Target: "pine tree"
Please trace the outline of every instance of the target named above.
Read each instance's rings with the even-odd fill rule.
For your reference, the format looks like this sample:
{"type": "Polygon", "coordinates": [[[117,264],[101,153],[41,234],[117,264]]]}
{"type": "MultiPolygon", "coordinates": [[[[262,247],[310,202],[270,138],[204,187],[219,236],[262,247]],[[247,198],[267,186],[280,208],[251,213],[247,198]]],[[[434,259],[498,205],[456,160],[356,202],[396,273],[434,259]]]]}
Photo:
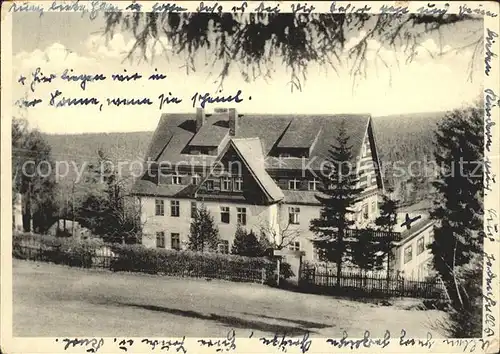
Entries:
{"type": "Polygon", "coordinates": [[[351,258],[352,262],[362,270],[366,272],[366,271],[375,269],[381,265],[380,258],[377,253],[378,251],[378,240],[375,239],[373,230],[369,229],[363,229],[358,232],[357,240],[351,244],[351,258]]]}
{"type": "Polygon", "coordinates": [[[343,259],[349,250],[349,246],[345,238],[346,232],[355,222],[351,216],[354,212],[352,208],[357,201],[358,195],[362,192],[362,188],[357,188],[358,177],[352,163],[352,145],[348,145],[350,137],[346,134],[345,119],[341,124],[337,138],[337,146],[333,145],[326,160],[328,167],[322,171],[320,177],[322,184],[319,189],[321,195],[315,196],[322,206],[319,218],[311,220],[310,229],[318,238],[314,243],[318,249],[318,253],[321,260],[335,262],[337,267],[337,285],[339,287],[342,270],[343,259]]]}
{"type": "Polygon", "coordinates": [[[262,256],[263,252],[261,245],[257,237],[253,231],[248,232],[239,224],[238,224],[234,240],[231,251],[231,253],[243,256],[254,257],[262,256]]]}
{"type": "Polygon", "coordinates": [[[212,251],[216,250],[219,239],[219,232],[212,216],[203,204],[197,211],[191,223],[190,228],[188,247],[190,250],[203,252],[206,251],[212,251]]]}
{"type": "Polygon", "coordinates": [[[433,183],[437,191],[437,198],[431,216],[439,222],[434,230],[434,243],[430,246],[433,256],[433,267],[439,273],[456,308],[460,308],[467,297],[461,292],[456,275],[461,266],[468,264],[475,254],[482,254],[483,202],[483,160],[484,156],[483,111],[482,105],[478,104],[468,109],[451,111],[439,125],[436,133],[437,147],[435,154],[435,159],[440,168],[438,180],[433,183]]]}
{"type": "MultiPolygon", "coordinates": [[[[398,222],[397,216],[399,201],[391,198],[389,196],[383,195],[382,198],[382,202],[379,208],[380,212],[380,216],[376,218],[375,223],[381,231],[389,232],[393,233],[398,222]]],[[[393,239],[389,237],[380,237],[378,245],[379,250],[382,254],[382,258],[386,258],[386,266],[387,278],[389,281],[390,270],[390,266],[391,262],[394,257],[392,250],[392,243],[393,239]]]]}

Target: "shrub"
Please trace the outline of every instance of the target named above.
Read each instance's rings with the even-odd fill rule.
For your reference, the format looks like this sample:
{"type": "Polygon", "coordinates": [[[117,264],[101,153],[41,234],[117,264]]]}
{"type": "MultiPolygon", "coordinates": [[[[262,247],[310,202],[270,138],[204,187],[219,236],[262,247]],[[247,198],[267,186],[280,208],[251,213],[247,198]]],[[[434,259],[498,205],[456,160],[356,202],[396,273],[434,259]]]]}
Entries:
{"type": "Polygon", "coordinates": [[[92,266],[96,250],[105,244],[99,239],[81,240],[70,238],[60,238],[48,235],[26,234],[17,234],[13,236],[13,257],[23,259],[38,260],[71,266],[88,268],[92,266]]]}
{"type": "MultiPolygon", "coordinates": [[[[262,277],[262,270],[265,269],[266,275],[265,283],[272,282],[276,265],[274,261],[261,257],[248,257],[218,253],[198,252],[187,250],[183,251],[149,248],[139,245],[113,245],[112,249],[116,256],[111,263],[111,269],[117,271],[142,272],[152,274],[161,274],[177,276],[200,277],[217,278],[236,281],[260,281],[262,277]]],[[[289,265],[281,267],[283,280],[293,275],[289,265]]]]}

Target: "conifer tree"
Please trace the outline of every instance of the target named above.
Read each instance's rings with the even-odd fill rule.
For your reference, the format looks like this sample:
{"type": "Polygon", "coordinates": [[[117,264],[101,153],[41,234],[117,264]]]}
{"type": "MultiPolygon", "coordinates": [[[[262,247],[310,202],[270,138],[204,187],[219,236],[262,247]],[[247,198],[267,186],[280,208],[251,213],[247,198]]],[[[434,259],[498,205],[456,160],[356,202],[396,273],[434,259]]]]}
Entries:
{"type": "Polygon", "coordinates": [[[243,256],[253,257],[257,257],[263,255],[263,251],[259,240],[255,234],[252,230],[248,232],[239,224],[238,224],[234,240],[231,251],[231,253],[243,256]]]}
{"type": "Polygon", "coordinates": [[[358,179],[353,163],[352,147],[349,143],[350,138],[347,134],[345,126],[345,119],[340,126],[337,138],[337,145],[332,145],[327,158],[328,165],[321,173],[319,177],[322,183],[319,189],[320,194],[315,196],[322,206],[319,218],[311,220],[310,229],[318,238],[314,242],[321,260],[335,262],[337,267],[337,286],[339,286],[342,272],[343,260],[349,250],[349,245],[345,237],[347,231],[355,222],[351,216],[354,212],[353,207],[363,189],[357,187],[358,179]]]}
{"type": "Polygon", "coordinates": [[[216,250],[219,239],[219,232],[217,227],[215,224],[213,217],[203,204],[197,211],[191,223],[188,245],[188,249],[195,251],[212,251],[216,250]]]}
{"type": "Polygon", "coordinates": [[[436,143],[435,160],[440,168],[438,179],[434,182],[434,186],[437,190],[437,195],[431,215],[438,223],[434,230],[434,241],[430,246],[433,257],[433,267],[439,273],[456,308],[462,307],[467,296],[461,293],[456,274],[460,267],[468,264],[475,255],[482,253],[483,205],[483,190],[484,186],[483,177],[484,141],[483,106],[479,103],[467,109],[450,111],[439,125],[436,134],[436,143]]]}
{"type": "MultiPolygon", "coordinates": [[[[375,221],[375,225],[382,231],[390,233],[394,232],[396,226],[398,222],[397,216],[399,201],[391,198],[386,195],[382,195],[382,202],[379,208],[380,212],[380,216],[377,217],[375,221]]],[[[378,248],[381,253],[381,257],[386,258],[386,265],[387,279],[389,279],[390,271],[390,266],[391,262],[394,257],[392,250],[392,245],[393,239],[389,237],[381,237],[378,241],[378,248]]]]}

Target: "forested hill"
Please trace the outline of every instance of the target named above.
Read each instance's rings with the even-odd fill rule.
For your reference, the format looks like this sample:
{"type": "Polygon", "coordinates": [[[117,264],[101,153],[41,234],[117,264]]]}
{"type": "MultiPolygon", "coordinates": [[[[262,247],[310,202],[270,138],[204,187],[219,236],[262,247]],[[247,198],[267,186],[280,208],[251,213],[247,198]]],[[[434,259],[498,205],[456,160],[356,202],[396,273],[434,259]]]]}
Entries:
{"type": "Polygon", "coordinates": [[[430,112],[426,113],[422,113],[373,117],[375,137],[377,141],[377,148],[382,162],[393,162],[400,161],[406,164],[412,161],[421,159],[425,156],[432,158],[434,147],[434,133],[437,127],[438,122],[443,118],[446,112],[430,112]]]}

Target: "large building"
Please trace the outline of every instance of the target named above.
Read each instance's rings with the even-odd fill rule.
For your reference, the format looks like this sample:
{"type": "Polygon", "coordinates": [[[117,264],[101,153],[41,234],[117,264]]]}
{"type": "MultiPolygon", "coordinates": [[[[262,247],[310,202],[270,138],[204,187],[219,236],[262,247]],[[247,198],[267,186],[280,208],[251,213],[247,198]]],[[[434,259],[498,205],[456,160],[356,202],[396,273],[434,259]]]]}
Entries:
{"type": "Polygon", "coordinates": [[[359,228],[372,222],[378,214],[378,200],[383,188],[382,178],[377,168],[379,164],[371,117],[366,115],[239,115],[235,109],[219,110],[209,114],[198,108],[195,114],[163,114],[151,142],[147,156],[147,171],[135,183],[132,194],[138,197],[142,208],[143,244],[149,247],[163,247],[169,249],[182,249],[187,242],[193,213],[201,204],[205,205],[216,221],[221,237],[220,251],[229,253],[238,222],[248,230],[252,229],[259,235],[262,229],[268,236],[292,249],[305,252],[304,260],[315,261],[317,256],[311,240],[315,237],[309,230],[310,219],[319,217],[321,207],[317,199],[321,173],[325,173],[327,156],[332,144],[337,144],[336,139],[343,120],[353,154],[352,167],[357,169],[360,187],[365,188],[353,216],[359,228]]]}

